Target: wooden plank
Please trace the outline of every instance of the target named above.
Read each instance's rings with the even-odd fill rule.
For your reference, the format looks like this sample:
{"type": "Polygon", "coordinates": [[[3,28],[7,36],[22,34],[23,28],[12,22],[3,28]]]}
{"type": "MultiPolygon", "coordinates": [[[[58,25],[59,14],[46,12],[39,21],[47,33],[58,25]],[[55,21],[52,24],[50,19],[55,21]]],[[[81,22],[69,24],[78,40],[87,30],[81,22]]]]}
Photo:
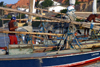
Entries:
{"type": "MultiPolygon", "coordinates": [[[[93,43],[89,44],[86,44],[81,46],[82,49],[88,48],[92,48],[93,46],[98,47],[100,47],[100,43],[93,43]]],[[[77,45],[75,45],[75,48],[78,49],[80,47],[77,45]]]]}
{"type": "Polygon", "coordinates": [[[41,49],[48,48],[46,49],[52,48],[50,49],[57,48],[57,46],[47,46],[49,47],[41,46],[43,47],[38,46],[34,46],[34,49],[39,49],[43,48],[41,49]]]}
{"type": "Polygon", "coordinates": [[[0,31],[0,33],[12,33],[25,34],[34,34],[45,35],[49,35],[58,36],[62,36],[64,34],[60,34],[50,33],[45,33],[33,32],[25,32],[13,31],[0,31]]]}
{"type": "MultiPolygon", "coordinates": [[[[49,20],[36,20],[32,19],[32,21],[40,22],[38,21],[43,22],[59,22],[61,21],[49,20]]],[[[22,21],[27,21],[29,19],[16,19],[17,21],[21,20],[22,21]]],[[[0,19],[3,20],[12,20],[10,19],[0,19]]]]}
{"type": "MultiPolygon", "coordinates": [[[[60,23],[60,21],[52,20],[33,20],[31,21],[35,21],[40,22],[38,21],[47,22],[55,22],[60,23]]],[[[83,22],[77,22],[80,24],[85,24],[85,23],[90,25],[92,23],[83,22]]],[[[27,21],[29,19],[17,19],[15,20],[27,21]]],[[[93,23],[95,25],[100,25],[100,23],[93,23]]],[[[12,20],[10,19],[0,19],[3,20],[12,20]]],[[[76,24],[76,23],[75,22],[75,24],[76,24]]]]}
{"type": "MultiPolygon", "coordinates": [[[[92,14],[94,12],[75,12],[76,14],[80,13],[83,14],[81,13],[86,14],[92,14]]],[[[100,12],[97,12],[97,14],[100,14],[100,12]]]]}
{"type": "MultiPolygon", "coordinates": [[[[72,49],[68,49],[70,50],[65,50],[59,51],[58,55],[59,54],[72,54],[77,53],[81,53],[81,51],[80,50],[72,49]]],[[[52,52],[45,54],[48,55],[53,55],[57,54],[57,51],[53,52],[52,52]]],[[[91,49],[83,49],[83,52],[87,52],[92,50],[91,49]]]]}

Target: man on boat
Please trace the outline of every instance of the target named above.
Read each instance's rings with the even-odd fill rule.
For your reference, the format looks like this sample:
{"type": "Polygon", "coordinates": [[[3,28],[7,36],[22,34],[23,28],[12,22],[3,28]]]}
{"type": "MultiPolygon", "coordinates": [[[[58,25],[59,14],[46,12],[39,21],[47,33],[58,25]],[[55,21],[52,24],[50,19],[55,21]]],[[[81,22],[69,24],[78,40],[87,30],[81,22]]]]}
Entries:
{"type": "MultiPolygon", "coordinates": [[[[95,20],[96,17],[98,17],[98,14],[90,14],[89,17],[84,21],[87,22],[91,22],[93,19],[93,22],[97,22],[95,20]]],[[[85,28],[84,30],[84,34],[87,38],[89,35],[89,28],[85,28]],[[87,30],[87,34],[86,36],[86,32],[87,30]]]]}
{"type": "Polygon", "coordinates": [[[67,7],[67,12],[66,13],[71,21],[75,21],[76,17],[75,13],[73,12],[75,12],[74,5],[71,5],[67,7]]]}
{"type": "Polygon", "coordinates": [[[69,0],[69,4],[70,4],[67,8],[67,12],[66,13],[71,21],[75,21],[76,18],[74,5],[75,5],[76,0],[69,0]]]}
{"type": "MultiPolygon", "coordinates": [[[[76,20],[75,9],[75,5],[74,7],[76,0],[69,0],[69,4],[70,4],[67,8],[67,12],[66,13],[68,16],[70,21],[75,21],[76,20]]],[[[75,31],[80,34],[81,34],[80,30],[78,29],[75,31]]],[[[78,28],[79,26],[80,25],[76,25],[74,26],[78,28]]],[[[68,27],[67,28],[69,27],[69,23],[67,23],[68,27]]]]}
{"type": "MultiPolygon", "coordinates": [[[[75,12],[74,14],[75,10],[74,8],[75,0],[71,1],[73,0],[70,0],[69,3],[70,4],[67,8],[67,13],[66,11],[67,16],[65,16],[66,19],[71,21],[75,21],[76,17],[75,12]]],[[[68,32],[69,23],[65,23],[64,26],[66,29],[64,33],[68,32]]]]}
{"type": "MultiPolygon", "coordinates": [[[[12,17],[10,22],[8,23],[9,31],[15,31],[16,27],[17,29],[18,27],[16,20],[16,17],[12,17]]],[[[10,44],[19,44],[17,42],[17,38],[15,34],[16,33],[9,33],[8,35],[10,40],[10,44]]]]}

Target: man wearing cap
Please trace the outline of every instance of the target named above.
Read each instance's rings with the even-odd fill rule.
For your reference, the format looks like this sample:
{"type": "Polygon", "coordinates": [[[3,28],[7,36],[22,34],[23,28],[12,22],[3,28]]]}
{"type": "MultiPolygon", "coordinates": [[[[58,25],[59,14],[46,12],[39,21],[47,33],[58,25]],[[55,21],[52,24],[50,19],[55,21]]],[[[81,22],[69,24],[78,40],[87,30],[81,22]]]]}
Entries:
{"type": "Polygon", "coordinates": [[[75,21],[76,20],[75,9],[74,5],[75,5],[76,0],[69,0],[69,4],[70,4],[67,8],[67,12],[66,13],[71,21],[75,21]]]}
{"type": "MultiPolygon", "coordinates": [[[[16,23],[16,17],[12,17],[10,22],[8,23],[9,31],[15,31],[16,27],[17,29],[18,27],[16,23]]],[[[10,44],[19,44],[17,42],[17,38],[15,34],[16,33],[9,33],[8,36],[9,34],[10,44]]]]}

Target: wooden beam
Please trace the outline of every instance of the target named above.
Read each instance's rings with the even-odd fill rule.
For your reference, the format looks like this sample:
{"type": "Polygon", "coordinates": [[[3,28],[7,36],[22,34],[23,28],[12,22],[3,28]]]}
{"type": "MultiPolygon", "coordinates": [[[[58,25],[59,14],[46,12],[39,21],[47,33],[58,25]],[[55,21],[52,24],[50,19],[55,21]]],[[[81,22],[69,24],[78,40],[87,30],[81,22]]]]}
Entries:
{"type": "Polygon", "coordinates": [[[25,34],[36,34],[43,35],[47,35],[58,36],[62,36],[64,34],[60,34],[50,33],[45,33],[33,32],[26,32],[14,31],[0,31],[0,33],[12,33],[25,34]]]}
{"type": "MultiPolygon", "coordinates": [[[[45,22],[59,22],[61,21],[51,20],[31,20],[34,21],[40,22],[38,21],[45,22]]],[[[22,21],[27,21],[29,19],[16,19],[17,21],[21,20],[22,21]]],[[[12,20],[10,19],[0,19],[3,20],[12,20]]]]}
{"type": "MultiPolygon", "coordinates": [[[[100,43],[93,43],[89,44],[86,44],[81,46],[82,49],[88,48],[92,48],[93,46],[98,47],[100,47],[100,43]]],[[[75,48],[79,48],[79,46],[77,45],[75,45],[75,48]]]]}
{"type": "MultiPolygon", "coordinates": [[[[93,14],[93,12],[75,12],[75,14],[81,13],[79,14],[93,14]]],[[[97,12],[97,14],[100,14],[100,12],[97,12]]]]}
{"type": "MultiPolygon", "coordinates": [[[[59,23],[61,21],[51,20],[31,20],[34,21],[40,22],[38,21],[47,22],[58,22],[59,23]]],[[[92,23],[87,22],[89,23],[85,22],[73,22],[73,23],[81,25],[79,24],[86,24],[90,25],[92,23]]],[[[29,19],[15,19],[18,21],[19,20],[23,21],[27,21],[29,19]]],[[[94,23],[94,25],[100,25],[100,23],[94,23]]],[[[3,20],[11,20],[9,19],[0,19],[3,20]]]]}

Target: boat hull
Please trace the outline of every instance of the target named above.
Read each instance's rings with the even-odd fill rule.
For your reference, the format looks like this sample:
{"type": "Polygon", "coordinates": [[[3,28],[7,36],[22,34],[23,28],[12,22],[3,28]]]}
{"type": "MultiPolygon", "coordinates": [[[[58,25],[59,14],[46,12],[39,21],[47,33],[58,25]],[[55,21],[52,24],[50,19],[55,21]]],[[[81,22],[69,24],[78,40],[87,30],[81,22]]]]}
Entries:
{"type": "Polygon", "coordinates": [[[1,60],[0,62],[0,66],[3,67],[41,67],[40,62],[39,60],[35,59],[34,60],[32,59],[27,60],[29,59],[25,60],[1,60]]]}
{"type": "Polygon", "coordinates": [[[43,61],[42,66],[47,67],[47,66],[50,67],[69,67],[74,66],[81,65],[91,62],[95,61],[100,60],[100,51],[96,51],[98,52],[93,52],[78,54],[64,55],[57,57],[50,58],[46,58],[41,61],[43,61]]]}
{"type": "Polygon", "coordinates": [[[21,59],[23,58],[16,58],[18,59],[14,58],[8,59],[9,58],[1,59],[0,62],[0,66],[5,67],[69,67],[74,66],[81,65],[95,61],[100,60],[100,50],[98,51],[84,52],[79,53],[67,54],[60,54],[52,55],[37,57],[38,58],[34,57],[30,57],[25,59],[26,58],[21,59]]]}

